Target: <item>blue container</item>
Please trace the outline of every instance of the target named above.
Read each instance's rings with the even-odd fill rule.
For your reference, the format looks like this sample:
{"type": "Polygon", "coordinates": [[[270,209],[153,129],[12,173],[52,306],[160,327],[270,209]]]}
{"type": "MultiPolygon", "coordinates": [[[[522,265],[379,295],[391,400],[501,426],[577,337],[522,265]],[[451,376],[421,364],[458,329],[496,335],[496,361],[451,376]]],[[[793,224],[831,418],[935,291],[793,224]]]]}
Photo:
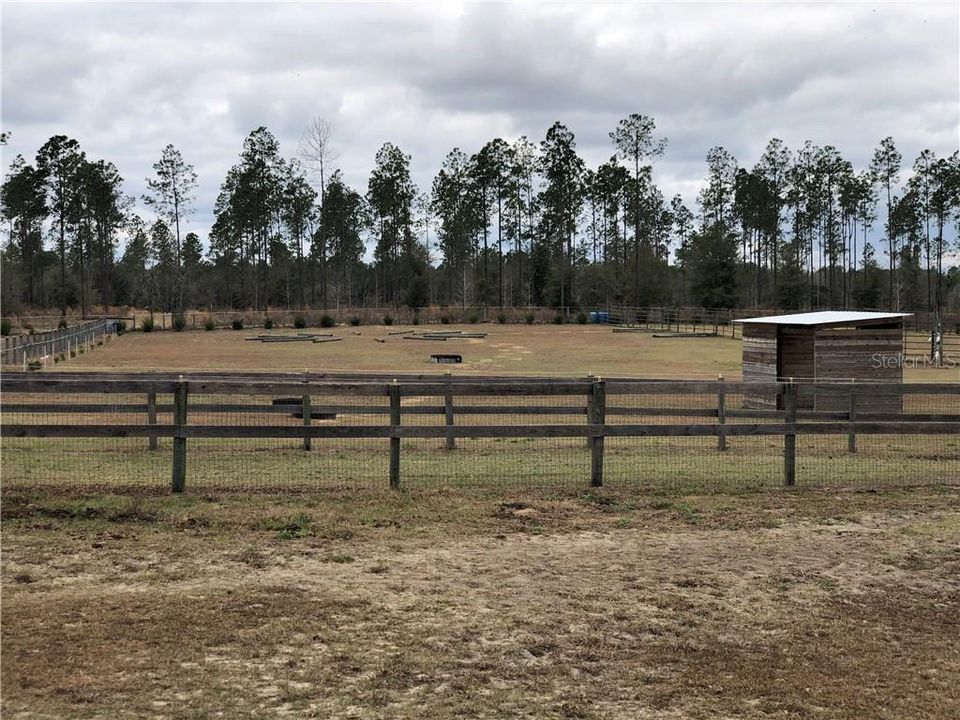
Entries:
{"type": "Polygon", "coordinates": [[[588,322],[591,323],[597,323],[598,321],[598,312],[589,312],[588,317],[588,322]]]}

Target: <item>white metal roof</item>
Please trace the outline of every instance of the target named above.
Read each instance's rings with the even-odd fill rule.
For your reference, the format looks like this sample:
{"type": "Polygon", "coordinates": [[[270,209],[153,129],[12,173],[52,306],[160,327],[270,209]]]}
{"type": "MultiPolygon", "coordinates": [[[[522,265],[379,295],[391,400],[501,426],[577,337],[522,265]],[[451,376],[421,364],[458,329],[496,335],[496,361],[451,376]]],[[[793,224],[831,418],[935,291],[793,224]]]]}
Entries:
{"type": "Polygon", "coordinates": [[[883,320],[891,320],[910,316],[910,313],[894,313],[851,311],[818,311],[805,313],[740,319],[733,321],[739,323],[750,323],[784,325],[804,325],[808,326],[828,324],[853,323],[866,321],[883,320]]]}

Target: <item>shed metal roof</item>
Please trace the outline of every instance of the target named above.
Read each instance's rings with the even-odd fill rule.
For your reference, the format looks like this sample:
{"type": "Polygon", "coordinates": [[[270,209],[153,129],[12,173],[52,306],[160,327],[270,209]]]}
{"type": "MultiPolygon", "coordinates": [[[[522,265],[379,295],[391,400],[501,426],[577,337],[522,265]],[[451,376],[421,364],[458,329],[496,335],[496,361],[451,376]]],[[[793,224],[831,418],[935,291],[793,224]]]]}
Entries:
{"type": "Polygon", "coordinates": [[[894,313],[851,311],[819,311],[795,314],[738,319],[733,322],[780,325],[797,325],[806,326],[829,325],[900,319],[912,315],[908,313],[894,313]]]}

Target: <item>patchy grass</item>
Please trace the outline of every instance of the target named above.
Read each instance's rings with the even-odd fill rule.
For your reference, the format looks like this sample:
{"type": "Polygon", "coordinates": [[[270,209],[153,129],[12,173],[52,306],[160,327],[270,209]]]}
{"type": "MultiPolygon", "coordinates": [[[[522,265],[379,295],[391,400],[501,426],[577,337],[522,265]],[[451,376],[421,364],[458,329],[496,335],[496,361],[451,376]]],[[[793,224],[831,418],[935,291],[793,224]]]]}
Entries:
{"type": "Polygon", "coordinates": [[[646,495],[624,489],[335,491],[290,495],[189,491],[185,496],[93,494],[70,498],[39,487],[3,491],[2,709],[4,716],[98,718],[253,716],[334,717],[810,717],[953,717],[960,692],[960,489],[931,486],[874,492],[799,489],[733,494],[646,495]]]}

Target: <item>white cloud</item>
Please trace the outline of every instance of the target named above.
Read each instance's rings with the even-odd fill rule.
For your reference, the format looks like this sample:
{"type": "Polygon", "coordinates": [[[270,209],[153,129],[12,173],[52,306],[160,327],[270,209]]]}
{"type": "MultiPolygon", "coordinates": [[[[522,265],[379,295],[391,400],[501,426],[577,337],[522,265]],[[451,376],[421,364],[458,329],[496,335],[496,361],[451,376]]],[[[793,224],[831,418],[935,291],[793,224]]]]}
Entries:
{"type": "Polygon", "coordinates": [[[192,229],[207,232],[219,184],[236,158],[246,133],[262,124],[272,129],[287,156],[295,154],[300,133],[314,115],[323,115],[337,124],[336,145],[347,180],[363,191],[378,146],[390,140],[412,155],[416,182],[427,189],[445,154],[456,145],[470,152],[497,136],[540,139],[556,119],[576,132],[579,148],[591,165],[612,155],[607,134],[620,118],[634,111],[652,115],[670,144],[655,173],[667,196],[680,191],[691,203],[701,180],[707,148],[723,144],[746,165],[755,162],[770,136],[779,136],[796,149],[807,139],[835,146],[858,167],[864,167],[879,139],[894,135],[908,165],[924,146],[946,155],[960,145],[960,99],[958,7],[950,4],[615,4],[611,5],[515,4],[116,4],[2,5],[2,125],[14,135],[4,154],[4,167],[17,152],[30,157],[52,133],[76,137],[90,156],[111,159],[122,171],[129,193],[139,195],[163,146],[172,141],[196,167],[201,183],[192,229]]]}

